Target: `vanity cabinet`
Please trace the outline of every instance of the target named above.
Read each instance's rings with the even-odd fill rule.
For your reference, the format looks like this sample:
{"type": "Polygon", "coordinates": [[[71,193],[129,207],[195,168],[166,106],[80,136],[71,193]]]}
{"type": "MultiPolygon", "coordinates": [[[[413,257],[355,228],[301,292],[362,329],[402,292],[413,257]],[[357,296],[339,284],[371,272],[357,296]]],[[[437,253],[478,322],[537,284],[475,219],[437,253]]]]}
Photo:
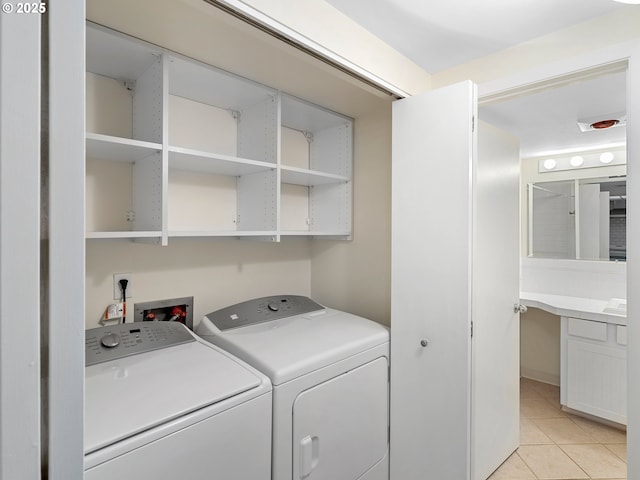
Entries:
{"type": "Polygon", "coordinates": [[[234,236],[279,241],[282,236],[299,235],[349,239],[352,231],[352,119],[266,86],[93,24],[87,24],[87,109],[86,164],[87,238],[127,238],[167,244],[171,237],[234,236]]]}
{"type": "Polygon", "coordinates": [[[569,317],[561,317],[561,403],[568,408],[626,425],[627,421],[627,373],[626,326],[569,317]]]}

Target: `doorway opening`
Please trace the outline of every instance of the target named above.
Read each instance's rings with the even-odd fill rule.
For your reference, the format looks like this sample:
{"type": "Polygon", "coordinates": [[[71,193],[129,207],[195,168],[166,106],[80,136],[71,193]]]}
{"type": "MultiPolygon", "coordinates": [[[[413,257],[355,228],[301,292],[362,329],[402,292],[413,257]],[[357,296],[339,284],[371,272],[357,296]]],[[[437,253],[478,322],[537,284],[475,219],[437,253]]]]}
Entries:
{"type": "Polygon", "coordinates": [[[623,61],[480,98],[479,119],[512,134],[520,140],[521,178],[521,289],[533,294],[583,301],[585,311],[563,309],[550,303],[546,308],[532,308],[521,316],[521,448],[502,467],[528,469],[532,475],[544,475],[534,463],[535,453],[544,452],[542,458],[556,455],[566,468],[577,467],[576,471],[563,478],[592,478],[600,464],[592,460],[599,454],[610,459],[617,475],[623,462],[626,476],[626,436],[623,432],[626,425],[626,303],[608,316],[588,311],[587,301],[600,301],[608,308],[612,300],[626,300],[626,191],[619,190],[626,179],[626,164],[601,161],[610,158],[604,153],[626,156],[627,62],[623,61]],[[618,360],[610,365],[612,371],[599,377],[587,365],[595,365],[611,352],[618,360]],[[592,281],[615,278],[612,285],[597,289],[592,281]],[[592,398],[602,395],[601,389],[607,389],[605,405],[599,405],[592,398]],[[601,331],[597,339],[580,329],[594,327],[601,331]],[[608,385],[611,375],[618,376],[623,385],[608,385]],[[590,194],[596,209],[587,206],[590,194]],[[589,155],[596,159],[593,163],[584,162],[589,155]]]}

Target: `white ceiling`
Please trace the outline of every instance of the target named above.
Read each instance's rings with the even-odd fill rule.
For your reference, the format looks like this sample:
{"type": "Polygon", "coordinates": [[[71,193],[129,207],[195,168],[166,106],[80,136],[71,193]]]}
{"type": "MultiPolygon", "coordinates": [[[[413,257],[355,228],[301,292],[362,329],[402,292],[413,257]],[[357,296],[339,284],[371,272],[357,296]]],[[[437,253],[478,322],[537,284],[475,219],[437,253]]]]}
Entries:
{"type": "MultiPolygon", "coordinates": [[[[609,0],[413,0],[326,0],[326,1],[432,74],[572,25],[580,23],[622,8],[640,8],[622,4],[609,0]]],[[[479,117],[520,137],[522,158],[550,151],[585,148],[625,141],[626,127],[619,127],[598,131],[580,132],[576,123],[579,119],[603,116],[626,111],[626,72],[580,82],[482,107],[479,117]]]]}
{"type": "Polygon", "coordinates": [[[325,0],[330,4],[432,74],[566,27],[577,24],[622,8],[636,8],[608,0],[381,0],[325,0]]]}
{"type": "Polygon", "coordinates": [[[520,141],[521,154],[523,158],[540,155],[545,152],[554,152],[595,148],[605,145],[624,142],[626,138],[626,127],[619,126],[603,130],[593,130],[582,132],[577,124],[578,120],[594,121],[611,119],[626,111],[626,71],[594,78],[484,106],[479,109],[479,119],[489,122],[518,137],[520,141]]]}

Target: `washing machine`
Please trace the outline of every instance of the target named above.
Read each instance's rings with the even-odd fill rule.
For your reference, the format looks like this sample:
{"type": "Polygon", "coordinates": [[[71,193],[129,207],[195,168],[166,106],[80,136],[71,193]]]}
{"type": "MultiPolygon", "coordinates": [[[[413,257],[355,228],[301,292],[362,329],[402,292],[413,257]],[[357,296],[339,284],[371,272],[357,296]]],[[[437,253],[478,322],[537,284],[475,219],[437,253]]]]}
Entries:
{"type": "Polygon", "coordinates": [[[322,306],[305,296],[283,295],[250,300],[207,314],[195,330],[198,335],[247,362],[268,376],[273,385],[273,480],[388,480],[388,429],[389,331],[384,326],[358,316],[322,306]]]}
{"type": "Polygon", "coordinates": [[[270,381],[265,375],[221,349],[198,338],[182,324],[175,322],[141,322],[86,330],[84,480],[169,480],[240,479],[270,480],[272,392],[270,381]]]}

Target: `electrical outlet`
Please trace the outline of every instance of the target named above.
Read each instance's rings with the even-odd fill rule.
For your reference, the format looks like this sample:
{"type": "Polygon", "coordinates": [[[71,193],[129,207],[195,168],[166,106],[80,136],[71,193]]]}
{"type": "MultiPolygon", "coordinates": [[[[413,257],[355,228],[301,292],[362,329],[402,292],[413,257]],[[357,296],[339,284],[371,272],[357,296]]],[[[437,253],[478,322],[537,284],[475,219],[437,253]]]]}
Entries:
{"type": "Polygon", "coordinates": [[[128,281],[126,291],[126,298],[130,298],[133,296],[132,285],[132,273],[117,273],[113,275],[113,284],[114,300],[122,300],[122,290],[119,282],[121,279],[125,279],[128,281]]]}

